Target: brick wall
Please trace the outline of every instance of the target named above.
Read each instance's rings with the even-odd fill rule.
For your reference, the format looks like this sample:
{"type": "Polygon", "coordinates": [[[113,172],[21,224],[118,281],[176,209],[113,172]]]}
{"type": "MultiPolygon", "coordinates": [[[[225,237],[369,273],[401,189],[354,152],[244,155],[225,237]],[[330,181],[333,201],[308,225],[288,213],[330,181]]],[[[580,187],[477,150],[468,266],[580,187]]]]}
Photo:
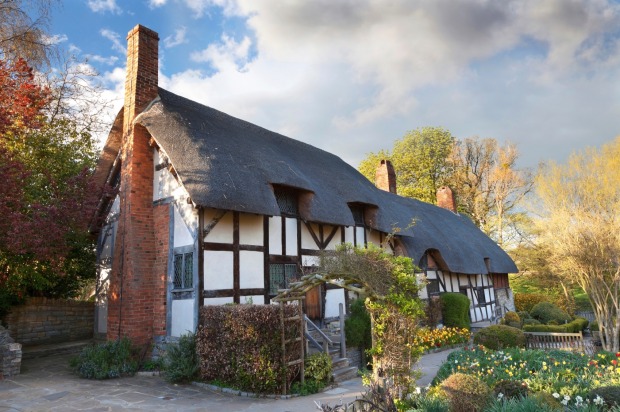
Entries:
{"type": "Polygon", "coordinates": [[[94,302],[83,302],[42,298],[29,298],[25,304],[13,307],[4,320],[8,327],[9,332],[14,341],[26,346],[73,341],[92,338],[94,329],[94,302]]]}
{"type": "Polygon", "coordinates": [[[137,345],[151,345],[153,337],[166,334],[166,286],[168,255],[169,205],[153,206],[153,148],[150,143],[151,137],[144,127],[132,124],[134,119],[158,94],[158,34],[142,26],[137,26],[128,33],[127,74],[125,86],[124,131],[121,154],[120,216],[108,296],[108,321],[107,338],[128,337],[137,345]]]}

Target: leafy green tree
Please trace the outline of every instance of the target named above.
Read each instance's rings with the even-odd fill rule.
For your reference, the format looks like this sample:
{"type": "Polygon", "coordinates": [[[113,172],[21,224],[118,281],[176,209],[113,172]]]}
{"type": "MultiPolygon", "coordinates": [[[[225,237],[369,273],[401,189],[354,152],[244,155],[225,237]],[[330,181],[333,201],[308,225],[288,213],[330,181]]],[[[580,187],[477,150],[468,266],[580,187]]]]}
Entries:
{"type": "Polygon", "coordinates": [[[620,214],[620,148],[620,137],[599,149],[591,148],[572,155],[565,165],[552,164],[543,169],[537,180],[537,192],[540,202],[537,209],[542,217],[537,221],[540,234],[540,241],[548,252],[547,257],[550,266],[556,274],[569,282],[576,282],[588,295],[604,338],[604,349],[616,352],[620,351],[620,214]]]}
{"type": "Polygon", "coordinates": [[[359,169],[361,173],[374,183],[375,179],[375,172],[380,160],[385,159],[391,160],[395,170],[397,179],[397,193],[402,196],[414,198],[431,203],[435,203],[437,189],[447,182],[449,174],[447,159],[452,149],[455,139],[448,130],[438,127],[423,127],[406,133],[402,139],[396,141],[391,152],[384,150],[374,153],[370,153],[361,163],[359,169]]]}

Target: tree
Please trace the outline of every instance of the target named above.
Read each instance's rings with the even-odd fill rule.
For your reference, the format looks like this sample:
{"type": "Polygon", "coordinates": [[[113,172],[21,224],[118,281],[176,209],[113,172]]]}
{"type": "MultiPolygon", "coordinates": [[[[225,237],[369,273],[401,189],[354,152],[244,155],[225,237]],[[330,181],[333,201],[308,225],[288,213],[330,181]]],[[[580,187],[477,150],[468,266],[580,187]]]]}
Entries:
{"type": "Polygon", "coordinates": [[[424,127],[406,133],[402,139],[396,141],[391,152],[383,150],[377,153],[370,153],[361,163],[359,169],[366,177],[374,183],[375,179],[375,172],[379,161],[386,158],[391,160],[395,169],[397,180],[397,193],[402,196],[414,198],[431,203],[436,203],[436,190],[446,182],[446,178],[449,174],[446,161],[452,149],[454,138],[448,130],[437,127],[424,127]]]}
{"type": "Polygon", "coordinates": [[[54,43],[47,33],[50,21],[50,13],[56,0],[31,0],[27,2],[20,0],[0,0],[0,58],[6,61],[15,61],[20,58],[24,59],[36,68],[49,63],[50,55],[54,54],[54,43]],[[31,17],[28,11],[35,12],[36,18],[31,17]]]}
{"type": "Polygon", "coordinates": [[[0,169],[4,181],[0,188],[0,212],[7,217],[0,225],[0,311],[18,298],[31,294],[67,297],[74,295],[84,279],[94,278],[93,246],[85,227],[85,217],[93,207],[95,200],[91,174],[96,158],[92,138],[88,133],[80,132],[76,124],[67,118],[59,117],[52,119],[49,113],[51,90],[36,83],[32,70],[22,59],[12,62],[0,61],[0,169]]]}
{"type": "Polygon", "coordinates": [[[458,211],[471,217],[474,223],[501,245],[505,243],[505,237],[507,232],[512,235],[521,235],[518,225],[523,218],[523,212],[518,210],[520,203],[532,190],[534,180],[530,171],[525,169],[517,169],[518,152],[515,145],[510,143],[500,146],[494,138],[480,139],[476,137],[456,142],[450,157],[449,163],[452,174],[448,179],[450,185],[457,193],[458,211]]]}
{"type": "Polygon", "coordinates": [[[593,148],[572,155],[566,165],[551,164],[544,169],[537,180],[537,191],[540,201],[541,217],[538,222],[540,240],[548,250],[548,260],[555,273],[566,279],[577,283],[588,295],[604,338],[604,348],[618,353],[620,348],[620,213],[620,145],[620,137],[598,150],[593,148]]]}

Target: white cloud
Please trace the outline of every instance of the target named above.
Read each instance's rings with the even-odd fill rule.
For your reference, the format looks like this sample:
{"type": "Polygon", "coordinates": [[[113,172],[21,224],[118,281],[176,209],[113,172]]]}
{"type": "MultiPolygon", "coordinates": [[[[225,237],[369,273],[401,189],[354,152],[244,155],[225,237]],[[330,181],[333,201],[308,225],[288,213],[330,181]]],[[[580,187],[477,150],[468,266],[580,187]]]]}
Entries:
{"type": "Polygon", "coordinates": [[[202,51],[191,53],[190,59],[196,62],[205,62],[210,64],[216,71],[225,71],[232,68],[235,70],[243,70],[248,61],[249,51],[251,45],[251,41],[248,37],[244,37],[239,43],[224,33],[221,38],[221,43],[217,44],[212,44],[202,51]]]}
{"type": "Polygon", "coordinates": [[[149,0],[149,7],[152,8],[156,8],[164,6],[167,2],[167,0],[149,0]]]}
{"type": "Polygon", "coordinates": [[[124,44],[121,40],[121,36],[117,33],[111,30],[107,29],[102,29],[100,32],[101,35],[112,42],[112,49],[120,53],[126,56],[127,50],[124,44]]]}
{"type": "Polygon", "coordinates": [[[101,13],[110,12],[114,14],[122,14],[122,9],[116,4],[116,0],[88,0],[88,5],[90,9],[94,12],[101,13]]]}
{"type": "Polygon", "coordinates": [[[109,66],[111,66],[117,63],[119,59],[117,56],[110,56],[106,57],[98,55],[88,55],[86,56],[88,60],[88,61],[109,66]]]}
{"type": "Polygon", "coordinates": [[[47,45],[56,45],[63,42],[67,41],[68,39],[67,35],[63,34],[58,34],[50,36],[47,35],[43,35],[42,41],[47,45]]]}
{"type": "Polygon", "coordinates": [[[163,41],[165,48],[171,48],[188,42],[187,38],[186,40],[187,28],[183,26],[177,29],[176,28],[174,35],[167,36],[163,41]]]}

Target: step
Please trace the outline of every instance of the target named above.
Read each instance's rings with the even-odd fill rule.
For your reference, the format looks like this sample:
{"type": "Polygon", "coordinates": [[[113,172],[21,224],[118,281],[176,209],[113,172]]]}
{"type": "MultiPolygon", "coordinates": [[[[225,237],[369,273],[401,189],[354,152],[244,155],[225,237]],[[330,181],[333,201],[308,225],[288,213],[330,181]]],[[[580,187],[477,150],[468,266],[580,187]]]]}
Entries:
{"type": "Polygon", "coordinates": [[[344,358],[338,357],[336,359],[332,358],[332,366],[333,370],[349,367],[350,361],[348,358],[344,358]]]}
{"type": "Polygon", "coordinates": [[[83,348],[94,343],[94,340],[82,340],[78,341],[58,343],[29,346],[22,347],[22,359],[31,359],[51,356],[77,353],[81,352],[83,348]]]}
{"type": "Polygon", "coordinates": [[[358,367],[350,366],[345,368],[341,368],[333,371],[332,375],[335,383],[338,383],[358,377],[358,367]]]}

